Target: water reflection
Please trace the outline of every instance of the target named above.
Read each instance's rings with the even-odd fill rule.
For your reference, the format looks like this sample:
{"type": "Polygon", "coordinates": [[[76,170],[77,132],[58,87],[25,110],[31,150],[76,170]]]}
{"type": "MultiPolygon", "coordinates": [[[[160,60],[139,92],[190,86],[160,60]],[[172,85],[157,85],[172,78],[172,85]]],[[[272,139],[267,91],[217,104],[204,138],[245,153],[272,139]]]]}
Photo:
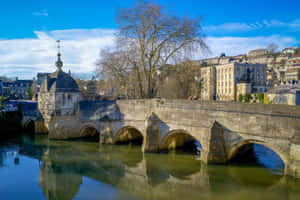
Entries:
{"type": "MultiPolygon", "coordinates": [[[[257,166],[210,166],[202,165],[193,155],[177,154],[172,153],[164,154],[142,154],[140,147],[130,146],[118,146],[100,145],[97,143],[74,141],[49,141],[44,137],[38,137],[33,140],[26,138],[18,142],[17,155],[10,155],[10,157],[19,158],[19,168],[25,168],[29,161],[23,162],[24,158],[30,158],[32,163],[39,162],[38,175],[38,181],[42,192],[45,198],[50,200],[71,199],[78,199],[88,197],[91,199],[98,199],[105,196],[109,199],[125,199],[164,199],[204,199],[253,199],[253,195],[256,195],[257,199],[287,199],[300,194],[299,188],[300,184],[296,180],[271,173],[270,170],[257,166]],[[89,184],[88,189],[86,184],[89,184]]],[[[0,194],[5,193],[2,189],[5,182],[1,182],[0,187],[0,194]]],[[[0,160],[6,162],[7,157],[0,156],[0,160]]],[[[13,187],[20,188],[24,186],[21,184],[13,187]]],[[[31,194],[38,191],[32,189],[31,194]]],[[[0,177],[2,170],[0,167],[0,177]]]]}

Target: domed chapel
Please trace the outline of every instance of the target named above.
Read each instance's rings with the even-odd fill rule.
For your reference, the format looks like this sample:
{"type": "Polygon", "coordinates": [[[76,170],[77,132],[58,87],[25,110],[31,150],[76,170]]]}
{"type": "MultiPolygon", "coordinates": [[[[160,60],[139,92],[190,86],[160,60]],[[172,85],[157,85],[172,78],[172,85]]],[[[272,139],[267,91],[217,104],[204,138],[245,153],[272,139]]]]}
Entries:
{"type": "Polygon", "coordinates": [[[38,106],[41,113],[45,121],[47,126],[53,116],[74,115],[79,102],[82,98],[82,96],[76,81],[72,78],[70,74],[66,73],[62,70],[63,65],[63,61],[61,59],[60,46],[60,42],[58,39],[57,43],[58,51],[57,56],[57,60],[55,63],[57,70],[53,73],[45,77],[45,78],[41,86],[40,91],[38,95],[38,106]]]}

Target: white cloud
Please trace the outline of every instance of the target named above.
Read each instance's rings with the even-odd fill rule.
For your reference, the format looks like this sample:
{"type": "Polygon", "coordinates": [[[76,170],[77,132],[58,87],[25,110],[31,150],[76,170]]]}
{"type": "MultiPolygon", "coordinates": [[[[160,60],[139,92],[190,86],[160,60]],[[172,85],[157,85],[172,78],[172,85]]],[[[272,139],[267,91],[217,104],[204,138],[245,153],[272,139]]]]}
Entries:
{"type": "Polygon", "coordinates": [[[49,15],[47,11],[48,10],[43,9],[45,10],[40,10],[42,11],[32,13],[33,15],[38,16],[48,16],[49,15]]]}
{"type": "Polygon", "coordinates": [[[95,67],[95,63],[99,57],[99,55],[101,48],[112,46],[114,38],[114,31],[112,30],[95,29],[87,30],[76,29],[74,30],[60,30],[47,32],[35,31],[37,38],[35,39],[24,39],[0,40],[0,75],[15,76],[20,76],[20,78],[31,78],[36,75],[37,72],[53,72],[56,68],[54,64],[56,60],[56,40],[62,40],[61,46],[62,56],[64,63],[63,69],[66,71],[70,70],[76,73],[84,73],[93,71],[95,67]]]}
{"type": "Polygon", "coordinates": [[[276,35],[271,35],[273,36],[261,37],[207,37],[206,40],[207,45],[210,47],[212,54],[208,57],[213,57],[218,56],[225,51],[226,55],[232,56],[242,54],[246,54],[251,50],[260,48],[264,48],[268,45],[272,43],[274,43],[278,45],[280,49],[296,45],[298,41],[292,37],[288,37],[276,35]]]}
{"type": "MultiPolygon", "coordinates": [[[[26,39],[0,40],[0,75],[13,76],[18,76],[21,78],[31,78],[35,76],[37,72],[53,72],[57,69],[54,64],[56,60],[56,40],[60,39],[62,41],[61,45],[62,57],[64,63],[63,70],[66,72],[71,69],[72,73],[83,74],[90,74],[95,68],[95,63],[99,58],[100,49],[112,47],[114,42],[114,30],[104,29],[73,29],[71,30],[59,30],[47,32],[41,31],[35,31],[36,37],[35,39],[26,39]]],[[[212,52],[208,57],[219,56],[223,51],[228,55],[236,55],[246,53],[250,50],[264,47],[273,42],[277,44],[281,48],[291,46],[295,46],[298,42],[294,38],[275,35],[267,37],[207,37],[206,41],[212,52]]],[[[199,52],[199,56],[194,59],[198,59],[202,56],[199,52]]]]}
{"type": "Polygon", "coordinates": [[[253,24],[241,23],[224,23],[226,24],[217,25],[213,25],[204,27],[204,31],[211,32],[220,32],[218,31],[225,32],[245,32],[261,28],[262,26],[261,24],[257,23],[253,24]]]}
{"type": "Polygon", "coordinates": [[[295,20],[288,22],[284,22],[277,20],[264,20],[261,22],[251,23],[240,23],[236,22],[226,23],[218,25],[213,25],[203,27],[205,31],[209,33],[234,33],[238,32],[238,33],[251,31],[266,28],[286,28],[288,32],[289,31],[295,31],[295,28],[300,29],[300,19],[295,19],[295,20]]]}

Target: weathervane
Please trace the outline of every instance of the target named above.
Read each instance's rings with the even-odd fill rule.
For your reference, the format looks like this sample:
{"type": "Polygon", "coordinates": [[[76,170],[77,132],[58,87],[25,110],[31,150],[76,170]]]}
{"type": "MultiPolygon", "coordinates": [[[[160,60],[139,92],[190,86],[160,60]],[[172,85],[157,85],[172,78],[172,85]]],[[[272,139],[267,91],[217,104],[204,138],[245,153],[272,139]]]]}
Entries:
{"type": "Polygon", "coordinates": [[[55,64],[56,64],[57,67],[60,71],[63,65],[63,62],[61,60],[60,45],[60,40],[58,40],[56,41],[57,45],[58,53],[57,54],[58,58],[55,64]]]}
{"type": "Polygon", "coordinates": [[[58,53],[60,53],[60,40],[58,40],[56,41],[57,45],[58,53]]]}

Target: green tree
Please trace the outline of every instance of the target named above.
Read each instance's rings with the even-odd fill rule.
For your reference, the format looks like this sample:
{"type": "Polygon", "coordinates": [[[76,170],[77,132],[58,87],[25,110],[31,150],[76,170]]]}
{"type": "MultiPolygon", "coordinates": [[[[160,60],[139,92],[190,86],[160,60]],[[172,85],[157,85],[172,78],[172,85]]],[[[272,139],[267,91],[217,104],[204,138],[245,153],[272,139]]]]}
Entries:
{"type": "Polygon", "coordinates": [[[33,96],[32,88],[30,87],[27,88],[28,95],[30,100],[34,97],[33,96]]]}
{"type": "Polygon", "coordinates": [[[257,96],[258,98],[260,103],[264,103],[264,94],[262,93],[258,93],[257,96]]]}
{"type": "Polygon", "coordinates": [[[300,54],[300,46],[298,46],[295,50],[295,54],[300,54]]]}
{"type": "Polygon", "coordinates": [[[4,108],[3,99],[4,101],[4,99],[1,95],[0,98],[0,110],[4,108]]]}
{"type": "Polygon", "coordinates": [[[238,101],[241,102],[243,101],[243,96],[244,95],[240,94],[238,96],[238,101]]]}
{"type": "Polygon", "coordinates": [[[225,53],[221,53],[220,55],[221,59],[222,57],[226,57],[226,54],[225,53]]]}
{"type": "Polygon", "coordinates": [[[245,100],[245,102],[250,102],[251,98],[251,94],[246,94],[244,98],[245,100]]]}

